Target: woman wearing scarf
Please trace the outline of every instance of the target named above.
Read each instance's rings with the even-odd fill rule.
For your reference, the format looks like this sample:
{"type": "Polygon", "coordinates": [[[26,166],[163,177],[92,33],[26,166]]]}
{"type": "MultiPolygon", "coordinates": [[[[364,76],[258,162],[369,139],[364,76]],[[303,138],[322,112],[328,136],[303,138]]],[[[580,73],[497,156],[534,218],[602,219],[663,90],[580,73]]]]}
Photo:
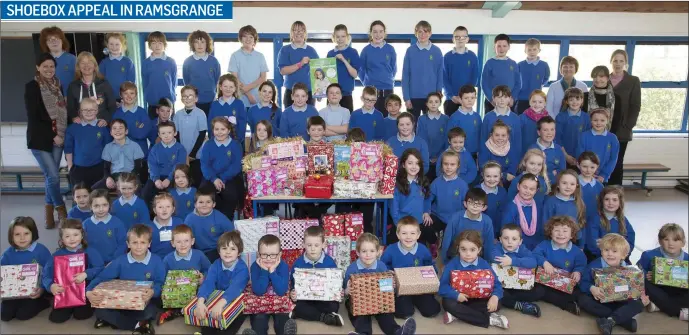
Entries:
{"type": "Polygon", "coordinates": [[[610,77],[610,82],[614,91],[615,98],[615,110],[613,118],[611,131],[617,136],[620,143],[620,147],[616,166],[608,181],[608,185],[622,185],[623,171],[624,158],[628,143],[632,140],[632,131],[636,124],[640,113],[641,98],[640,81],[638,77],[630,75],[626,70],[628,63],[628,56],[625,50],[618,49],[613,52],[611,57],[612,73],[610,77]]]}
{"type": "MultiPolygon", "coordinates": [[[[576,87],[582,90],[584,93],[588,92],[588,88],[585,83],[582,82],[575,79],[574,76],[578,71],[579,65],[578,61],[572,56],[566,56],[561,59],[559,68],[562,78],[552,84],[549,88],[547,95],[547,104],[546,109],[554,119],[563,110],[562,103],[564,96],[564,92],[571,87],[576,87]]],[[[587,103],[587,96],[585,93],[584,99],[583,109],[586,109],[587,103]]]]}
{"type": "MultiPolygon", "coordinates": [[[[98,64],[94,56],[89,52],[80,52],[77,58],[75,74],[75,80],[70,83],[67,91],[66,102],[67,100],[68,121],[70,124],[80,122],[78,111],[82,99],[90,98],[96,100],[99,106],[98,111],[99,126],[103,126],[104,122],[109,122],[116,109],[116,98],[113,94],[113,90],[108,81],[100,74],[98,64]]],[[[119,91],[119,86],[115,91],[119,91]]]]}
{"type": "Polygon", "coordinates": [[[62,157],[65,132],[67,124],[67,110],[59,79],[55,76],[57,63],[56,59],[49,53],[44,53],[39,56],[36,63],[36,74],[33,80],[26,84],[24,97],[28,120],[27,131],[27,146],[34,156],[45,177],[45,225],[47,229],[55,228],[54,210],[57,210],[60,223],[63,224],[67,217],[67,213],[60,189],[59,165],[62,157]]]}
{"type": "Polygon", "coordinates": [[[612,133],[616,134],[619,129],[621,119],[621,105],[615,102],[620,100],[619,95],[614,92],[612,84],[610,81],[610,74],[608,69],[606,66],[598,65],[592,70],[591,75],[593,85],[591,89],[588,93],[588,111],[592,111],[599,108],[604,108],[610,111],[608,128],[612,133]]]}

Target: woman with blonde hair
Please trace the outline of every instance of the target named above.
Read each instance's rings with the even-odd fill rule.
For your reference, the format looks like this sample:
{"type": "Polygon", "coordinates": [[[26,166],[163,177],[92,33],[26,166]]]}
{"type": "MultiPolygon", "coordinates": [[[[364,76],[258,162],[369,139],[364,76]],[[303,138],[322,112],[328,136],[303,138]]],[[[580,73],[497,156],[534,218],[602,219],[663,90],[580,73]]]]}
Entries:
{"type": "MultiPolygon", "coordinates": [[[[92,99],[98,103],[98,112],[97,116],[99,120],[110,121],[116,109],[116,97],[114,96],[112,87],[99,71],[99,67],[95,57],[92,53],[84,51],[80,53],[77,58],[74,80],[68,86],[66,99],[67,103],[68,121],[71,123],[79,123],[81,120],[78,115],[80,103],[83,99],[92,99]]],[[[99,121],[99,126],[104,124],[99,121]]]]}

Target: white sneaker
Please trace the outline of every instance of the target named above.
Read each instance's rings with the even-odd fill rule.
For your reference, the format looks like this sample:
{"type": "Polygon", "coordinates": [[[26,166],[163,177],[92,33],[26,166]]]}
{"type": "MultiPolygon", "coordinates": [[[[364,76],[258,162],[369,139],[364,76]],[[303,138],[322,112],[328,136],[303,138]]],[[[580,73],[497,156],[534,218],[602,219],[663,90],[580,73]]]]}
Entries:
{"type": "Polygon", "coordinates": [[[689,308],[682,308],[680,312],[679,319],[683,321],[689,321],[689,308]]]}
{"type": "Polygon", "coordinates": [[[456,320],[456,319],[453,315],[448,312],[445,312],[443,316],[443,320],[444,324],[449,324],[456,320]]]}
{"type": "Polygon", "coordinates": [[[652,313],[660,311],[660,309],[652,302],[650,302],[646,309],[648,313],[652,313]]]}
{"type": "Polygon", "coordinates": [[[508,329],[509,327],[509,323],[507,318],[503,315],[502,315],[495,313],[491,313],[489,318],[490,322],[490,325],[496,327],[504,329],[508,329]]]}

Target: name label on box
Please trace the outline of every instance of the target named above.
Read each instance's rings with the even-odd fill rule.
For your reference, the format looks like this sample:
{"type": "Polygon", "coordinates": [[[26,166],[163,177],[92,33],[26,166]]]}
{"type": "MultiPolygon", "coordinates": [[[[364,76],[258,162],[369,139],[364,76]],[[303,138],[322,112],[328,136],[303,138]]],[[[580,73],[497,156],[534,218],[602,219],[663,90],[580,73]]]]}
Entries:
{"type": "Polygon", "coordinates": [[[392,278],[382,278],[384,279],[379,279],[379,287],[381,292],[394,292],[392,278]]]}
{"type": "Polygon", "coordinates": [[[685,268],[677,266],[671,268],[671,278],[674,280],[682,280],[687,281],[689,276],[689,275],[686,268],[685,268]]]}
{"type": "Polygon", "coordinates": [[[421,274],[422,278],[435,278],[436,276],[434,271],[432,270],[421,270],[421,274]]]}
{"type": "Polygon", "coordinates": [[[615,292],[624,292],[629,291],[629,286],[627,285],[618,285],[620,286],[615,286],[615,292]]]}

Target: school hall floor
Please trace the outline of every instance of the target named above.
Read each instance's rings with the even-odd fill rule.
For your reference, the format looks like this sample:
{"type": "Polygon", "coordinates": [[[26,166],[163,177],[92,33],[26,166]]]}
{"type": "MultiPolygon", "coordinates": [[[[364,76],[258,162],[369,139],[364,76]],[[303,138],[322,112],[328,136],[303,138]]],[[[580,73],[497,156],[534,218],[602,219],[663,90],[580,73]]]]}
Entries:
{"type": "MultiPolygon", "coordinates": [[[[578,318],[547,303],[539,303],[542,309],[542,317],[537,319],[506,308],[500,311],[509,319],[510,329],[504,330],[492,327],[487,329],[476,327],[457,321],[449,325],[443,325],[441,316],[431,319],[422,318],[417,312],[417,334],[528,333],[532,334],[541,333],[598,334],[594,318],[584,313],[578,318]]],[[[673,222],[680,224],[685,230],[689,232],[689,208],[686,195],[673,189],[657,189],[649,199],[643,191],[627,191],[626,213],[636,232],[636,246],[631,258],[634,263],[638,260],[641,251],[657,247],[657,231],[664,223],[673,222]]],[[[0,242],[3,251],[8,246],[5,235],[10,221],[15,217],[21,215],[32,216],[39,225],[40,242],[53,251],[57,246],[57,230],[48,231],[43,228],[43,196],[31,195],[3,195],[0,199],[0,231],[2,235],[0,242]]],[[[70,320],[63,324],[54,324],[48,321],[49,308],[30,321],[12,321],[8,323],[0,322],[0,334],[130,334],[130,331],[115,331],[108,329],[97,330],[93,328],[94,318],[83,321],[70,320]]],[[[655,334],[687,334],[689,323],[671,318],[660,312],[651,314],[644,312],[638,316],[638,333],[655,334]]],[[[298,334],[345,334],[353,329],[343,305],[340,310],[346,325],[341,328],[325,326],[319,323],[298,321],[298,334]]],[[[155,328],[157,334],[193,334],[197,329],[184,324],[183,319],[177,319],[155,328]]],[[[619,327],[615,327],[614,333],[628,333],[619,327]]],[[[374,321],[374,333],[381,334],[380,330],[374,321]]],[[[243,327],[249,327],[248,318],[243,327]]],[[[402,320],[396,320],[401,324],[402,320]]]]}

